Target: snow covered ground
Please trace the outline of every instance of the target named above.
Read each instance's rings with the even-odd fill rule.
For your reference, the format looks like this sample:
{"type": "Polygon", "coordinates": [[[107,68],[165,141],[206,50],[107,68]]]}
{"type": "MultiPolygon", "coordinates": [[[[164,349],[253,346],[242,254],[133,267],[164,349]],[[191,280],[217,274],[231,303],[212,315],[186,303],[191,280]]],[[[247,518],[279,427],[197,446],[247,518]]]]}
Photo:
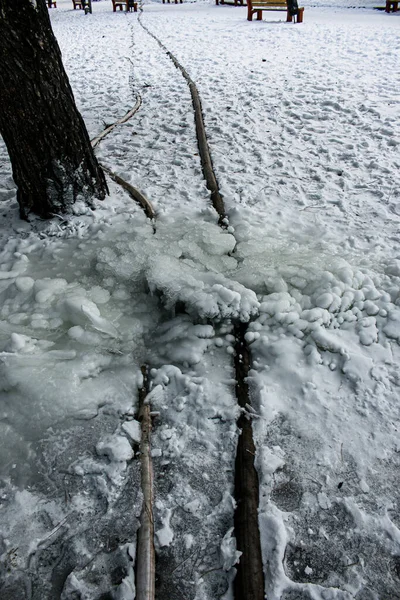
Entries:
{"type": "Polygon", "coordinates": [[[153,437],[158,599],[229,600],[236,555],[233,537],[233,473],[237,433],[234,388],[232,320],[250,320],[247,336],[254,362],[250,377],[260,488],[260,525],[267,600],[394,600],[400,597],[399,387],[400,293],[400,35],[400,15],[372,10],[375,2],[315,0],[305,4],[304,24],[286,24],[283,13],[263,13],[263,22],[246,22],[246,7],[217,6],[207,2],[166,5],[144,2],[142,14],[113,13],[109,0],[93,2],[93,15],[73,10],[71,1],[61,0],[50,15],[77,102],[92,138],[143,98],[139,113],[106,137],[96,150],[99,160],[146,194],[157,212],[156,232],[132,200],[110,181],[111,196],[94,210],[76,204],[74,216],[57,216],[52,222],[20,221],[6,148],[0,143],[0,433],[0,539],[2,599],[134,599],[135,593],[133,566],[141,499],[135,416],[141,364],[150,365],[155,417],[153,437]],[[230,220],[229,231],[220,231],[201,172],[190,93],[182,76],[137,18],[179,59],[199,88],[213,161],[230,220]]]}

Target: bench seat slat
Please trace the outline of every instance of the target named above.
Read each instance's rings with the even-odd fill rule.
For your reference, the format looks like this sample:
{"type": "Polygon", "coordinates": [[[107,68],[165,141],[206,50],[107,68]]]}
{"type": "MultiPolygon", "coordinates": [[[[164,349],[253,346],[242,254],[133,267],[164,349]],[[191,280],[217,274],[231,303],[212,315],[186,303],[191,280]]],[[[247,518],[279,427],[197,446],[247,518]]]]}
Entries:
{"type": "Polygon", "coordinates": [[[268,5],[262,4],[258,2],[254,3],[253,1],[252,6],[255,9],[267,9],[270,11],[286,11],[288,6],[284,5],[268,5]]]}

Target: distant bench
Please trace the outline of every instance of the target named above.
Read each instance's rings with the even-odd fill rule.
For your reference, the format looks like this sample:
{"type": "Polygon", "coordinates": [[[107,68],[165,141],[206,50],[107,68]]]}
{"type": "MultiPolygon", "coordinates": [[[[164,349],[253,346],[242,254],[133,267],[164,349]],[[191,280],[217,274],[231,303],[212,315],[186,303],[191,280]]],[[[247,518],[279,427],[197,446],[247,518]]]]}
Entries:
{"type": "Polygon", "coordinates": [[[137,2],[130,2],[130,0],[112,0],[113,8],[113,12],[116,12],[118,6],[121,12],[125,7],[126,12],[128,12],[133,8],[133,12],[137,12],[137,8],[138,4],[137,2]]]}
{"type": "MultiPolygon", "coordinates": [[[[130,0],[112,0],[113,12],[116,12],[118,6],[121,11],[125,8],[127,12],[133,8],[133,12],[137,12],[137,8],[138,4],[137,1],[133,2],[130,0]]],[[[85,9],[88,3],[88,0],[72,0],[74,11],[76,8],[81,9],[85,9]]],[[[54,0],[53,0],[53,4],[55,4],[54,0]]],[[[52,0],[47,0],[50,1],[52,0]]]]}
{"type": "Polygon", "coordinates": [[[290,8],[290,4],[285,0],[247,0],[248,12],[247,20],[252,21],[253,19],[253,14],[257,13],[257,20],[262,20],[262,11],[282,11],[287,12],[287,22],[292,22],[293,18],[297,16],[297,22],[302,24],[303,20],[304,7],[293,9],[290,8]]]}
{"type": "MultiPolygon", "coordinates": [[[[138,12],[137,11],[138,2],[132,2],[132,0],[112,0],[113,12],[116,12],[118,6],[121,11],[125,8],[128,13],[132,8],[134,12],[138,12]]],[[[88,4],[88,0],[72,0],[74,11],[76,8],[80,9],[84,9],[88,4]]],[[[53,0],[53,5],[55,1],[53,0]]]]}

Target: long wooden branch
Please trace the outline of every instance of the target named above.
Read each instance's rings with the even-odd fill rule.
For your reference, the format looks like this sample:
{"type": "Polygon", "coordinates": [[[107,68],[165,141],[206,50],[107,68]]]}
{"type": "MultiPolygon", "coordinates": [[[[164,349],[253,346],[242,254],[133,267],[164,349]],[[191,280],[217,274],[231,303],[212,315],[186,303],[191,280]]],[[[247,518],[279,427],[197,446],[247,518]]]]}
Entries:
{"type": "MultiPolygon", "coordinates": [[[[129,194],[143,209],[147,217],[153,220],[155,217],[155,212],[149,200],[138,190],[104,165],[100,164],[101,168],[119,185],[125,189],[129,194]]],[[[117,126],[126,122],[138,111],[142,103],[141,97],[138,93],[135,106],[120,119],[106,128],[96,137],[91,140],[91,144],[93,149],[117,126]]]]}
{"type": "Polygon", "coordinates": [[[226,221],[226,213],[223,198],[220,192],[218,182],[214,170],[206,133],[200,96],[195,83],[190,77],[186,70],[177,59],[164,45],[142,22],[140,14],[137,20],[142,27],[159,45],[171,60],[175,66],[181,73],[188,84],[191,95],[194,112],[197,140],[203,175],[205,179],[207,187],[211,193],[211,202],[219,217],[219,224],[224,228],[226,221]]]}
{"type": "Polygon", "coordinates": [[[144,379],[144,384],[139,395],[139,418],[141,421],[141,428],[142,434],[140,447],[141,457],[141,481],[143,496],[143,505],[141,515],[141,523],[138,534],[138,538],[136,572],[136,600],[154,600],[155,596],[155,560],[154,537],[153,502],[153,476],[150,439],[151,439],[151,410],[150,403],[146,401],[147,393],[148,389],[147,384],[147,371],[146,367],[142,367],[142,371],[144,379]]]}
{"type": "Polygon", "coordinates": [[[146,215],[149,219],[155,219],[155,212],[152,205],[148,199],[138,190],[119,176],[113,172],[107,167],[101,164],[101,168],[119,185],[124,188],[135,201],[140,204],[144,211],[146,215]]]}

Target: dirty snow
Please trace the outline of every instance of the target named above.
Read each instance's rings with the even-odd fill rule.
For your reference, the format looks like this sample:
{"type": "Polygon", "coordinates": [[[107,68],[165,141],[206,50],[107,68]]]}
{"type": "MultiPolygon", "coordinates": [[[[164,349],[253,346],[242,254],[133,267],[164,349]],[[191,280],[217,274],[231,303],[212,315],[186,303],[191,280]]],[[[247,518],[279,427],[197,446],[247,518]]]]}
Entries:
{"type": "Polygon", "coordinates": [[[267,599],[272,600],[393,600],[400,598],[399,437],[400,245],[400,142],[399,105],[400,15],[373,10],[374,3],[318,0],[306,5],[303,25],[285,24],[283,13],[264,13],[262,22],[247,23],[245,7],[216,6],[208,1],[171,5],[144,3],[142,14],[113,13],[109,0],[93,2],[93,15],[85,15],[65,0],[49,11],[77,103],[92,138],[127,112],[141,95],[143,105],[131,120],[113,130],[95,149],[100,161],[146,194],[157,212],[156,229],[118,186],[110,181],[111,196],[92,209],[76,203],[73,215],[20,222],[7,151],[0,143],[0,427],[2,442],[0,457],[0,541],[2,598],[133,599],[136,535],[141,507],[137,390],[142,384],[141,365],[149,364],[153,415],[152,457],[154,465],[157,596],[161,599],[229,600],[238,554],[233,531],[233,478],[238,410],[234,396],[233,320],[250,321],[246,337],[253,358],[250,383],[257,466],[260,479],[260,526],[267,599]],[[156,42],[140,27],[139,18],[181,62],[199,88],[214,165],[229,218],[229,230],[219,229],[201,173],[190,94],[186,82],[156,42]]]}

